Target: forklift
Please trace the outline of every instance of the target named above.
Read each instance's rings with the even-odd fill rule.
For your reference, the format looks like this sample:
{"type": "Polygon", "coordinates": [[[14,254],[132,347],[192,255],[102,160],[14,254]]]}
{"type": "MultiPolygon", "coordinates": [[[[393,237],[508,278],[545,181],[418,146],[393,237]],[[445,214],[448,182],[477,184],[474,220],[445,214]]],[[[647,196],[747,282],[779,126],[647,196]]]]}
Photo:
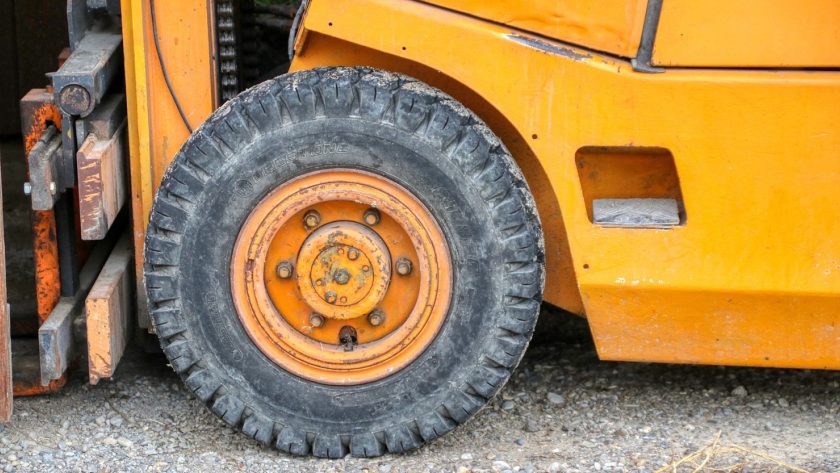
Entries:
{"type": "Polygon", "coordinates": [[[172,368],[214,414],[257,441],[295,455],[372,457],[418,448],[464,423],[499,392],[525,353],[543,303],[558,307],[562,316],[585,317],[602,360],[840,370],[840,135],[840,4],[831,0],[793,1],[536,0],[527,4],[498,0],[307,0],[293,3],[245,0],[67,0],[68,47],[43,88],[32,90],[19,102],[28,178],[22,190],[29,210],[34,286],[27,296],[37,304],[28,313],[4,302],[0,341],[0,419],[9,421],[13,396],[48,394],[62,388],[69,369],[88,369],[90,384],[112,378],[128,343],[157,339],[172,368]]]}

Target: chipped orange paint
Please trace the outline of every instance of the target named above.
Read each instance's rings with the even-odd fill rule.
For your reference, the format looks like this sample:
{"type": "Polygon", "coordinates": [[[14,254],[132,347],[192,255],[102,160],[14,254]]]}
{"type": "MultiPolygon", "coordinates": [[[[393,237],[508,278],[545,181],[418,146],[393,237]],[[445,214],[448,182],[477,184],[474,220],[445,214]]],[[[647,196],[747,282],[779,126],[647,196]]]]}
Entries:
{"type": "Polygon", "coordinates": [[[58,108],[53,104],[44,104],[35,110],[31,119],[32,124],[29,130],[24,134],[24,146],[25,154],[28,155],[31,150],[41,137],[48,126],[53,125],[60,130],[61,128],[61,117],[58,108]]]}
{"type": "MultiPolygon", "coordinates": [[[[43,323],[50,314],[60,298],[60,280],[58,262],[58,248],[56,234],[56,224],[53,211],[32,211],[31,216],[32,222],[35,271],[35,283],[38,324],[43,323]]],[[[61,117],[57,107],[51,103],[44,103],[33,110],[30,116],[24,118],[24,123],[28,123],[29,127],[24,136],[24,148],[26,157],[50,125],[61,130],[61,117]]],[[[51,95],[51,88],[29,92],[34,96],[46,96],[42,100],[48,100],[51,95]]]]}
{"type": "Polygon", "coordinates": [[[231,286],[238,315],[251,339],[273,361],[296,375],[326,384],[349,385],[373,381],[389,375],[413,361],[431,342],[445,320],[451,296],[451,260],[444,236],[430,212],[408,191],[390,180],[362,171],[337,169],[311,173],[283,184],[260,202],[243,225],[234,248],[231,270],[231,286]],[[322,257],[343,267],[333,269],[330,278],[335,278],[343,268],[351,279],[361,271],[371,273],[367,292],[335,291],[332,305],[314,286],[319,282],[328,286],[317,260],[322,257]],[[407,276],[393,274],[391,268],[399,257],[413,258],[414,270],[407,276]],[[275,273],[277,263],[295,261],[297,278],[280,278],[275,273]],[[343,327],[353,327],[357,336],[356,346],[349,350],[339,340],[343,327]],[[371,207],[377,208],[383,218],[374,225],[364,225],[364,212],[371,207]],[[320,223],[308,229],[304,224],[304,215],[316,208],[321,216],[320,223]],[[368,269],[344,263],[350,249],[358,250],[356,261],[370,261],[368,269]],[[380,327],[370,323],[367,316],[375,308],[384,312],[385,322],[380,327]],[[309,316],[324,306],[323,326],[312,325],[309,316]],[[357,300],[339,301],[342,294],[357,300]],[[344,304],[339,311],[328,306],[344,304]]]}
{"type": "Polygon", "coordinates": [[[32,218],[33,240],[36,282],[36,296],[39,325],[45,322],[60,299],[60,282],[58,252],[58,248],[56,236],[56,225],[53,211],[32,211],[32,218]]]}

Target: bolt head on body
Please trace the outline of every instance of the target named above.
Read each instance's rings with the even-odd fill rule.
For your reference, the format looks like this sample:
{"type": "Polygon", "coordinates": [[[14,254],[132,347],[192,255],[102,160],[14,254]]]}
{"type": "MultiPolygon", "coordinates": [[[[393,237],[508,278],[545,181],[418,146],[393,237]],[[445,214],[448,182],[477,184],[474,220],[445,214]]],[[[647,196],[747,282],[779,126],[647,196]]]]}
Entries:
{"type": "Polygon", "coordinates": [[[325,295],[325,299],[327,302],[331,304],[335,304],[337,300],[337,294],[333,291],[328,291],[325,295]]]}
{"type": "Polygon", "coordinates": [[[321,221],[321,217],[319,213],[314,210],[309,210],[304,216],[304,223],[306,227],[310,229],[315,227],[319,225],[321,221]]]}
{"type": "Polygon", "coordinates": [[[309,320],[310,324],[313,328],[318,328],[323,326],[325,322],[325,319],[323,315],[316,313],[312,313],[310,316],[309,320]]]}
{"type": "Polygon", "coordinates": [[[398,274],[402,276],[407,276],[412,272],[413,266],[410,260],[406,258],[399,258],[396,262],[395,267],[398,274]]]}
{"type": "Polygon", "coordinates": [[[366,210],[363,217],[364,221],[367,225],[372,226],[379,224],[381,220],[381,213],[376,209],[373,208],[366,210]]]}
{"type": "Polygon", "coordinates": [[[279,278],[283,279],[287,279],[292,276],[294,267],[292,263],[288,261],[281,261],[276,268],[276,273],[279,278]]]}

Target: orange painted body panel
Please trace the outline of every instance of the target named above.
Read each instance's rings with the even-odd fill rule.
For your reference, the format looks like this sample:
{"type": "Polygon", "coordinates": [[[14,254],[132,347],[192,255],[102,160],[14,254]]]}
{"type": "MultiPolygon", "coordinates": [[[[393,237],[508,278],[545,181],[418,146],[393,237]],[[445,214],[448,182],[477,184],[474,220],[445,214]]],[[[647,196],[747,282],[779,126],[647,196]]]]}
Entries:
{"type": "Polygon", "coordinates": [[[580,45],[592,49],[626,57],[636,56],[644,20],[646,0],[535,0],[524,2],[517,0],[427,0],[427,3],[434,4],[518,29],[580,45]]]}
{"type": "MultiPolygon", "coordinates": [[[[144,294],[142,271],[145,231],[155,192],[169,164],[189,136],[189,132],[179,114],[172,96],[166,86],[155,48],[148,0],[121,0],[127,98],[129,121],[130,188],[134,239],[137,294],[144,294]]],[[[156,2],[156,16],[161,53],[175,92],[193,128],[197,128],[216,108],[215,62],[214,42],[212,32],[212,3],[207,0],[189,0],[173,2],[156,2]]],[[[147,329],[151,326],[145,306],[145,297],[138,297],[139,326],[147,329]]]]}
{"type": "MultiPolygon", "coordinates": [[[[670,70],[662,74],[635,73],[628,62],[541,40],[523,41],[508,28],[418,2],[374,0],[313,0],[304,22],[308,32],[292,68],[300,69],[343,64],[371,65],[416,75],[456,96],[475,99],[481,116],[501,115],[502,128],[493,128],[532,173],[547,178],[534,189],[537,196],[553,195],[560,213],[540,215],[549,228],[561,215],[577,283],[601,358],[611,359],[840,369],[840,205],[840,160],[836,159],[840,143],[840,74],[835,72],[670,70]],[[591,224],[576,163],[576,152],[586,147],[639,147],[665,149],[672,154],[685,206],[685,224],[668,230],[606,228],[591,224]],[[357,11],[366,10],[365,28],[359,28],[357,11]],[[538,170],[527,155],[536,156],[538,170]]],[[[558,286],[549,278],[545,299],[552,301],[558,286]]]]}
{"type": "Polygon", "coordinates": [[[750,67],[789,67],[836,68],[840,65],[840,2],[833,0],[697,0],[677,2],[664,0],[654,49],[653,64],[665,66],[750,67]]]}

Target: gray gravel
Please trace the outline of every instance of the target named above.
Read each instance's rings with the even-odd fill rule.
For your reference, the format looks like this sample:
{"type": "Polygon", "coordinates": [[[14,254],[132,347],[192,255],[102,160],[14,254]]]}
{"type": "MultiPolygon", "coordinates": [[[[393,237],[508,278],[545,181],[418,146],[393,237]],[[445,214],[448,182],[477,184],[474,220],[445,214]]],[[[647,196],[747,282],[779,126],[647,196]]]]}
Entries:
{"type": "MultiPolygon", "coordinates": [[[[598,362],[586,325],[573,317],[552,313],[545,315],[524,361],[500,396],[466,425],[423,449],[404,455],[368,460],[349,458],[337,461],[294,458],[263,448],[221,423],[186,391],[160,355],[147,355],[134,350],[122,364],[116,380],[89,387],[82,372],[74,373],[67,387],[57,395],[16,400],[14,420],[0,433],[0,471],[160,472],[281,471],[363,472],[574,471],[653,471],[705,446],[720,433],[721,444],[733,443],[765,453],[810,472],[840,472],[840,373],[828,372],[598,362]]],[[[745,453],[726,459],[733,471],[788,471],[773,463],[745,453]]]]}

